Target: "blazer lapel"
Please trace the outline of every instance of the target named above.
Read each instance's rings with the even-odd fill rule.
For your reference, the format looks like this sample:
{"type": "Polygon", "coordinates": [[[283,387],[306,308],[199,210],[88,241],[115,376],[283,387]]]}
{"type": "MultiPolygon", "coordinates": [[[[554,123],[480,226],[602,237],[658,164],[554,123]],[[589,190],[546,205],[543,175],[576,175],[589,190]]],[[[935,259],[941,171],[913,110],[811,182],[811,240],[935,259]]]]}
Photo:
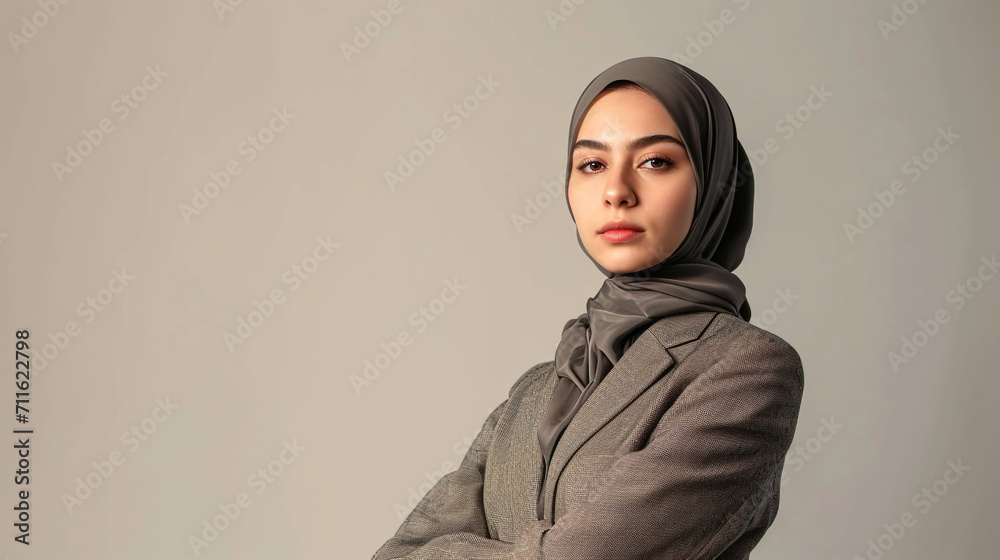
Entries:
{"type": "Polygon", "coordinates": [[[554,497],[559,477],[569,460],[586,441],[625,408],[674,365],[675,361],[670,349],[700,337],[708,324],[719,312],[708,312],[690,313],[664,318],[647,328],[606,375],[566,428],[554,450],[549,470],[545,477],[545,519],[552,520],[554,516],[554,497]]]}

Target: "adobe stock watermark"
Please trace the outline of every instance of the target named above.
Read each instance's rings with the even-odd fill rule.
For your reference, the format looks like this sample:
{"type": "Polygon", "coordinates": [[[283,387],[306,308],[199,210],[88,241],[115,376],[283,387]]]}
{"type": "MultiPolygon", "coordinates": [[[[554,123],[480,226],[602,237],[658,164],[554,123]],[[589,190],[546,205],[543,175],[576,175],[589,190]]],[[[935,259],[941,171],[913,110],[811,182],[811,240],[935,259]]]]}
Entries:
{"type": "MultiPolygon", "coordinates": [[[[209,171],[208,175],[210,180],[200,189],[196,187],[192,189],[193,195],[190,205],[182,203],[178,207],[181,216],[187,224],[191,222],[191,217],[199,214],[224,190],[229,186],[235,176],[239,175],[243,170],[240,163],[237,159],[229,159],[220,171],[209,171]]],[[[288,112],[287,107],[278,108],[274,106],[266,126],[261,127],[256,133],[249,135],[237,146],[236,151],[241,156],[244,163],[249,163],[255,160],[275,139],[278,133],[285,130],[287,125],[297,116],[288,112]]]]}
{"type": "Polygon", "coordinates": [[[564,23],[568,18],[576,12],[578,6],[584,4],[587,0],[561,0],[556,7],[556,11],[549,9],[545,11],[544,15],[551,29],[555,30],[559,24],[564,23]]]}
{"type": "MultiPolygon", "coordinates": [[[[911,502],[921,515],[925,515],[949,492],[950,488],[956,484],[970,471],[970,467],[962,464],[961,458],[947,461],[947,468],[939,478],[913,495],[911,502]]],[[[873,539],[868,539],[865,556],[855,554],[851,560],[879,560],[897,544],[917,523],[918,517],[909,510],[905,510],[898,518],[882,525],[884,531],[873,539]]]]}
{"type": "Polygon", "coordinates": [[[438,482],[442,478],[451,472],[457,469],[478,433],[471,436],[464,436],[453,444],[452,450],[457,459],[454,464],[451,459],[443,461],[439,470],[424,473],[426,480],[415,489],[411,488],[408,492],[409,498],[405,505],[397,502],[394,507],[398,520],[401,524],[423,498],[438,482]]]}
{"type": "MultiPolygon", "coordinates": [[[[62,161],[56,160],[51,161],[51,167],[59,183],[63,182],[66,175],[72,173],[82,164],[83,160],[94,152],[107,138],[115,129],[115,124],[109,116],[100,120],[94,128],[82,128],[82,139],[74,145],[65,145],[66,154],[62,161]]],[[[115,98],[110,105],[111,113],[119,115],[118,120],[123,121],[146,100],[150,93],[157,88],[169,74],[161,70],[159,63],[154,67],[146,65],[146,73],[132,89],[115,98]]]]}
{"type": "MultiPolygon", "coordinates": [[[[804,103],[800,105],[792,112],[787,113],[776,121],[774,127],[777,132],[781,133],[784,141],[790,140],[803,125],[807,122],[834,96],[834,92],[826,90],[826,84],[822,84],[818,87],[814,85],[810,87],[810,94],[806,99],[804,103]]],[[[752,170],[755,171],[766,164],[771,154],[777,153],[780,148],[780,144],[776,138],[770,137],[765,140],[760,148],[749,147],[745,150],[750,160],[752,170]]]]}
{"type": "MultiPolygon", "coordinates": [[[[135,276],[128,274],[124,266],[120,270],[112,270],[110,280],[93,295],[86,297],[76,308],[77,315],[83,319],[83,324],[91,324],[96,318],[98,313],[102,312],[115,301],[117,295],[122,293],[135,276]]],[[[74,321],[68,321],[63,329],[48,333],[49,342],[41,346],[30,350],[33,356],[32,360],[36,372],[44,371],[48,364],[67,348],[72,338],[79,336],[82,332],[81,326],[74,321]]]]}
{"type": "Polygon", "coordinates": [[[216,12],[220,22],[224,22],[226,16],[234,12],[236,8],[243,4],[244,0],[212,0],[212,6],[216,12]]]}
{"type": "Polygon", "coordinates": [[[879,30],[883,37],[884,41],[888,41],[890,37],[890,33],[896,32],[909,21],[911,16],[915,15],[922,5],[926,4],[927,0],[904,0],[901,5],[893,4],[889,20],[879,19],[877,23],[879,30]]]}
{"type": "Polygon", "coordinates": [[[782,290],[778,289],[774,290],[777,296],[773,301],[771,306],[758,315],[760,317],[752,317],[749,322],[759,328],[764,329],[771,327],[777,320],[778,316],[788,311],[795,301],[799,299],[799,296],[792,294],[789,287],[782,290]]]}
{"type": "MultiPolygon", "coordinates": [[[[951,317],[948,310],[942,307],[936,310],[931,318],[917,321],[918,329],[908,336],[901,336],[902,343],[898,353],[891,351],[887,353],[887,359],[894,372],[898,373],[901,366],[906,364],[918,354],[919,350],[924,347],[940,332],[943,325],[951,321],[951,317]]],[[[954,311],[959,311],[980,292],[988,281],[995,277],[1000,270],[1000,265],[995,254],[988,259],[984,256],[979,260],[983,263],[979,268],[976,274],[971,275],[963,282],[958,284],[945,295],[946,302],[953,304],[954,311]]]]}
{"type": "Polygon", "coordinates": [[[61,497],[68,514],[72,514],[74,509],[79,507],[120,467],[124,464],[128,456],[134,454],[151,435],[156,432],[160,424],[164,423],[180,407],[170,402],[169,396],[162,399],[155,399],[156,405],[149,416],[121,434],[120,440],[122,445],[127,447],[127,453],[116,448],[107,454],[107,460],[96,461],[91,463],[93,470],[82,478],[75,478],[76,486],[72,493],[63,493],[61,497]]]}
{"type": "Polygon", "coordinates": [[[823,417],[820,421],[821,424],[814,436],[808,438],[805,443],[792,446],[786,455],[785,464],[782,473],[780,485],[784,486],[792,478],[789,471],[790,467],[793,472],[800,472],[808,462],[821,452],[825,444],[829,443],[840,431],[845,426],[838,424],[832,416],[828,419],[823,417]]]}
{"type": "MultiPolygon", "coordinates": [[[[384,178],[390,191],[394,193],[397,185],[402,183],[413,175],[416,169],[424,163],[448,137],[445,131],[440,127],[435,127],[426,137],[414,139],[414,144],[418,147],[405,156],[399,154],[398,159],[399,163],[395,171],[384,171],[384,178]]],[[[482,101],[488,100],[502,83],[494,81],[491,73],[485,77],[480,76],[472,94],[468,95],[459,102],[454,103],[441,115],[444,121],[451,124],[451,130],[458,130],[466,119],[478,110],[482,101]]]]}
{"type": "MultiPolygon", "coordinates": [[[[226,331],[222,333],[222,338],[231,354],[235,353],[236,347],[248,340],[267,318],[271,317],[279,306],[287,301],[285,293],[281,288],[276,288],[270,292],[269,296],[261,301],[256,299],[252,302],[253,310],[249,312],[245,318],[241,315],[237,320],[237,325],[233,333],[226,331]]],[[[328,260],[331,256],[334,249],[339,248],[341,244],[331,241],[331,234],[325,237],[317,237],[311,254],[307,256],[284,271],[281,277],[283,284],[289,286],[289,292],[295,292],[301,287],[304,281],[311,277],[319,268],[320,264],[328,260]]]]}
{"type": "MultiPolygon", "coordinates": [[[[857,217],[854,224],[849,221],[844,222],[843,229],[850,244],[854,244],[855,240],[869,230],[874,224],[876,220],[882,216],[896,203],[896,199],[906,193],[906,185],[899,179],[894,179],[890,184],[888,189],[883,191],[876,190],[873,194],[875,200],[869,204],[867,208],[857,207],[857,217]]],[[[912,156],[903,163],[901,173],[909,178],[911,183],[915,183],[939,160],[942,153],[947,152],[960,136],[952,131],[950,125],[945,129],[938,127],[936,136],[930,145],[919,154],[912,156]]]]}
{"type": "Polygon", "coordinates": [[[19,29],[20,33],[12,31],[8,32],[7,36],[14,54],[19,54],[21,48],[37,35],[41,29],[46,27],[61,11],[61,7],[69,4],[71,0],[37,0],[37,5],[41,8],[30,15],[32,16],[23,16],[20,21],[21,25],[19,29]]]}
{"type": "MultiPolygon", "coordinates": [[[[702,24],[705,29],[687,38],[684,54],[673,52],[670,58],[675,62],[686,65],[691,65],[695,59],[705,52],[723,33],[727,26],[735,22],[736,15],[730,8],[723,8],[716,19],[702,20],[702,24]]],[[[741,11],[745,11],[750,5],[750,0],[731,0],[741,11]]]]}
{"type": "Polygon", "coordinates": [[[393,20],[394,16],[399,15],[405,7],[401,0],[389,0],[384,9],[370,11],[371,18],[362,26],[355,26],[351,42],[341,41],[340,48],[348,64],[352,63],[352,58],[361,54],[362,50],[369,46],[376,37],[380,36],[382,32],[393,20]]]}
{"type": "MultiPolygon", "coordinates": [[[[194,554],[198,556],[221,536],[241,514],[246,509],[252,505],[253,501],[248,492],[240,492],[232,502],[218,504],[218,508],[221,513],[203,521],[200,537],[193,534],[188,536],[188,540],[194,554]]],[[[254,489],[257,496],[263,494],[285,471],[286,467],[292,464],[307,447],[298,444],[294,437],[291,443],[286,440],[282,442],[283,447],[276,458],[249,475],[247,479],[247,485],[254,489]]]]}
{"type": "MultiPolygon", "coordinates": [[[[350,374],[349,379],[356,394],[360,396],[362,387],[370,386],[400,355],[405,347],[412,345],[414,340],[409,330],[403,329],[388,343],[382,342],[378,343],[382,351],[376,354],[373,359],[365,358],[362,375],[350,374]]],[[[444,280],[445,287],[440,291],[440,296],[430,300],[426,305],[422,305],[408,317],[408,324],[416,328],[416,333],[420,334],[426,331],[430,324],[437,320],[468,286],[459,283],[458,278],[444,280]]]]}
{"type": "Polygon", "coordinates": [[[527,226],[533,223],[541,216],[544,210],[550,207],[555,200],[563,199],[567,177],[565,168],[553,181],[542,181],[540,190],[532,197],[525,197],[524,214],[510,213],[511,222],[517,233],[521,234],[527,226]]]}

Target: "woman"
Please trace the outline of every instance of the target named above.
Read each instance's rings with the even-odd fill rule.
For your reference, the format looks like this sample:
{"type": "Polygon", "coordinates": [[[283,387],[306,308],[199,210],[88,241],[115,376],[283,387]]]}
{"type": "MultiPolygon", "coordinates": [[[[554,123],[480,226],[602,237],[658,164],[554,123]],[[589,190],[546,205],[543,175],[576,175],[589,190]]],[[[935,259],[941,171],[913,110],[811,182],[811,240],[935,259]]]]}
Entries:
{"type": "Polygon", "coordinates": [[[794,434],[804,385],[801,357],[785,340],[752,325],[743,283],[731,271],[741,263],[752,226],[753,176],[726,100],[707,79],[681,65],[662,58],[640,57],[615,64],[592,81],[577,103],[570,126],[566,195],[580,246],[607,278],[582,315],[566,324],[553,361],[537,364],[522,375],[486,421],[459,468],[439,480],[372,560],[404,559],[746,559],[776,517],[783,460],[794,434]]]}

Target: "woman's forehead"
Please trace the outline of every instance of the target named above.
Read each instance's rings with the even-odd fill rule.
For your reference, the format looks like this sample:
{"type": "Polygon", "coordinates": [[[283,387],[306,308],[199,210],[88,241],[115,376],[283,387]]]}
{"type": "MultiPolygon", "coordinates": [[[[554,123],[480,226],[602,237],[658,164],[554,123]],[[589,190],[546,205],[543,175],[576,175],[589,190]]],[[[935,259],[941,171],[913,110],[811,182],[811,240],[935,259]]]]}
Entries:
{"type": "Polygon", "coordinates": [[[679,138],[676,124],[664,106],[654,97],[644,91],[628,89],[604,92],[596,98],[584,114],[577,131],[577,140],[584,137],[600,137],[606,141],[617,141],[626,142],[637,137],[659,134],[665,134],[679,138]]]}

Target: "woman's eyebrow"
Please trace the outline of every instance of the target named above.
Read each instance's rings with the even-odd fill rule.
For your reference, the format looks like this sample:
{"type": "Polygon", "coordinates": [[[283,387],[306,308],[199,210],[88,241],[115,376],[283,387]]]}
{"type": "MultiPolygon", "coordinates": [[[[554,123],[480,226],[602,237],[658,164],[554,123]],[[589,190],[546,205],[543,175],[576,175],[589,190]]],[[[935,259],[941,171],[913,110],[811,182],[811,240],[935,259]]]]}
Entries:
{"type": "MultiPolygon", "coordinates": [[[[680,140],[672,136],[664,134],[655,134],[634,139],[628,142],[626,146],[626,151],[631,151],[647,147],[654,144],[663,142],[674,143],[684,148],[684,144],[680,140]]],[[[606,143],[601,141],[589,139],[581,139],[574,144],[572,151],[583,147],[606,151],[610,151],[610,146],[606,143]]]]}

